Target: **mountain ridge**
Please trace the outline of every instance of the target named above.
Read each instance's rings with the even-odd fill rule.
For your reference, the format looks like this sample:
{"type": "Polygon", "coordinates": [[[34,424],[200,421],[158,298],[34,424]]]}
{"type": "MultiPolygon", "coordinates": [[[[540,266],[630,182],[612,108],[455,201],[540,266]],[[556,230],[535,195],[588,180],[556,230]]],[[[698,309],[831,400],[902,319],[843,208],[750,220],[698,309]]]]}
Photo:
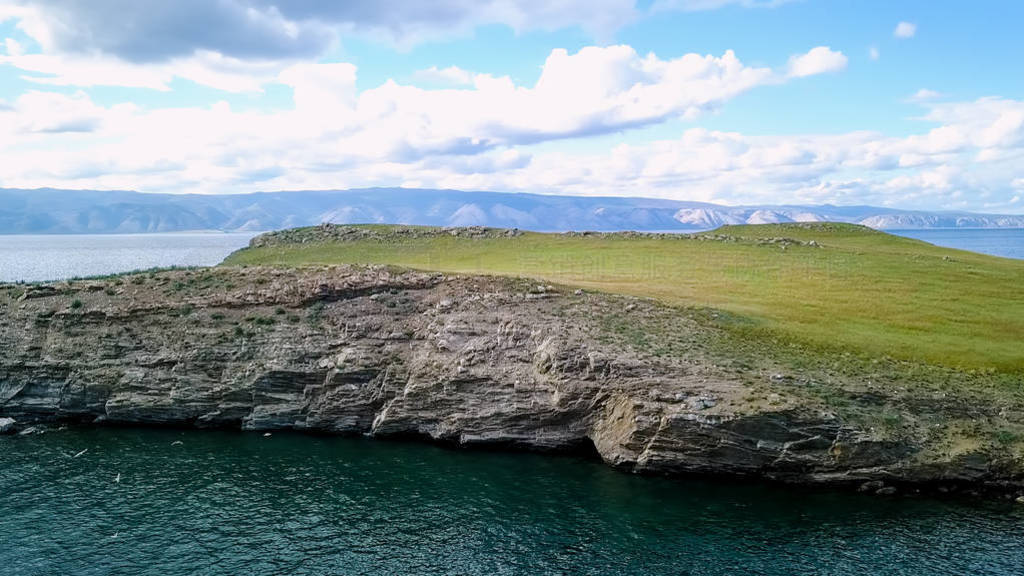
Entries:
{"type": "Polygon", "coordinates": [[[388,223],[443,226],[478,225],[546,231],[587,230],[692,231],[712,229],[723,225],[826,221],[856,223],[879,229],[973,228],[1024,228],[1024,215],[984,214],[953,211],[910,211],[868,206],[798,205],[725,206],[712,203],[651,198],[550,195],[441,189],[373,188],[342,190],[319,190],[212,195],[182,194],[153,194],[124,190],[116,191],[0,188],[0,234],[123,233],[171,232],[197,230],[238,231],[259,231],[325,223],[388,223]]]}

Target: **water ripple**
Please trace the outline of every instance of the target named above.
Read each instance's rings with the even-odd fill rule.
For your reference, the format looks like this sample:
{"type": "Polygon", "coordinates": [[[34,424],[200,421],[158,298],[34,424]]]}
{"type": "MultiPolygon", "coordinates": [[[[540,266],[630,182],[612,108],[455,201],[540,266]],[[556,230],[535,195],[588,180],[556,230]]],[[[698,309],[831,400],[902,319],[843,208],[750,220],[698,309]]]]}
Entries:
{"type": "Polygon", "coordinates": [[[146,430],[69,430],[22,438],[0,438],[0,566],[13,575],[80,574],[440,574],[593,574],[786,575],[790,574],[1019,575],[1024,564],[1024,512],[1010,504],[971,505],[930,500],[877,499],[859,495],[628,476],[583,459],[454,451],[425,445],[276,434],[271,438],[248,434],[146,430]]]}

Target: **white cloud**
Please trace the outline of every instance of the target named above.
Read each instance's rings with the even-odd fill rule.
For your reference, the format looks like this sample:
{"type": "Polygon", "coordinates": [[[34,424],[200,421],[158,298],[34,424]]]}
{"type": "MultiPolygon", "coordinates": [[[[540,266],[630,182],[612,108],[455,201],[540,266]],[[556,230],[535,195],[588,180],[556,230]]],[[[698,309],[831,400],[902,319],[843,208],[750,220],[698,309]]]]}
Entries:
{"type": "MultiPolygon", "coordinates": [[[[129,106],[101,107],[84,96],[32,92],[11,103],[13,110],[0,113],[13,122],[0,119],[0,180],[11,186],[52,186],[206,192],[355,187],[404,183],[439,187],[667,197],[733,203],[860,203],[956,209],[985,193],[986,209],[1009,208],[1024,187],[1018,168],[1024,160],[1024,101],[996,99],[930,104],[925,119],[935,124],[931,130],[900,139],[869,132],[828,135],[756,136],[691,128],[676,138],[639,145],[619,145],[603,152],[577,153],[541,151],[527,144],[540,128],[558,132],[586,122],[587,111],[562,126],[550,126],[548,115],[528,124],[514,114],[507,126],[491,126],[498,115],[478,106],[486,98],[504,94],[495,107],[502,109],[520,97],[533,104],[544,89],[515,87],[506,79],[488,78],[471,90],[422,91],[450,95],[449,110],[433,110],[436,101],[408,111],[408,101],[421,102],[419,89],[388,83],[375,94],[353,94],[354,69],[346,65],[309,65],[281,75],[297,89],[295,110],[267,113],[235,111],[226,105],[148,111],[129,106]],[[525,143],[509,135],[526,132],[525,143]],[[329,84],[337,89],[318,92],[329,84]]],[[[586,90],[617,94],[635,82],[624,72],[603,83],[570,76],[586,90]]],[[[564,80],[549,77],[555,88],[564,89],[564,80]]],[[[544,74],[562,73],[557,65],[544,74]]]]}
{"type": "Polygon", "coordinates": [[[914,38],[917,28],[916,24],[904,21],[898,23],[893,32],[894,37],[904,39],[914,38]]]}
{"type": "Polygon", "coordinates": [[[243,61],[212,52],[198,52],[188,58],[179,58],[163,64],[141,64],[124,61],[114,57],[99,55],[13,54],[8,51],[9,55],[0,57],[0,65],[6,64],[30,73],[22,77],[34,83],[61,86],[91,87],[96,86],[117,86],[167,91],[173,78],[180,78],[228,92],[262,92],[262,85],[273,80],[287,63],[279,62],[243,61]]]}
{"type": "Polygon", "coordinates": [[[874,46],[870,46],[868,52],[869,57],[872,61],[876,61],[880,59],[880,52],[878,48],[874,46]]]}
{"type": "Polygon", "coordinates": [[[349,112],[356,103],[356,67],[348,63],[302,63],[289,67],[280,73],[278,81],[293,88],[293,97],[297,109],[321,114],[326,117],[349,112]]]}
{"type": "Polygon", "coordinates": [[[468,35],[481,26],[504,25],[518,32],[578,28],[601,42],[609,41],[617,30],[644,17],[664,11],[703,11],[728,7],[773,8],[795,0],[655,0],[648,9],[638,8],[636,0],[434,0],[428,3],[417,0],[349,0],[329,3],[304,0],[177,0],[173,2],[108,0],[0,0],[0,20],[17,19],[19,29],[41,45],[44,53],[89,56],[108,56],[135,63],[156,63],[189,58],[197,52],[212,52],[243,60],[294,60],[320,57],[346,37],[354,35],[388,41],[405,48],[427,41],[468,35]]]}
{"type": "Polygon", "coordinates": [[[414,79],[431,84],[454,85],[468,85],[473,83],[473,74],[456,66],[450,66],[446,68],[439,68],[436,66],[431,66],[430,68],[419,70],[414,73],[414,79]]]}
{"type": "Polygon", "coordinates": [[[5,50],[8,55],[13,56],[19,56],[24,53],[24,49],[22,45],[16,40],[12,38],[6,38],[4,44],[5,50]]]}
{"type": "Polygon", "coordinates": [[[61,133],[83,133],[92,132],[99,129],[104,117],[116,113],[93,104],[86,94],[81,91],[69,96],[45,92],[31,91],[20,96],[12,106],[18,116],[14,128],[16,132],[56,134],[61,133]]]}
{"type": "Polygon", "coordinates": [[[438,0],[425,4],[419,0],[349,0],[342,2],[311,2],[307,0],[178,0],[170,2],[107,0],[50,0],[44,3],[27,0],[7,0],[0,8],[0,16],[19,19],[21,29],[51,53],[115,56],[126,61],[151,63],[189,57],[197,51],[216,52],[234,58],[264,60],[288,60],[321,56],[343,36],[352,34],[384,39],[407,46],[428,40],[469,33],[477,27],[496,24],[509,26],[517,31],[550,30],[579,27],[595,37],[604,38],[639,16],[634,0],[488,0],[484,1],[438,0]]]}
{"type": "Polygon", "coordinates": [[[933,90],[921,88],[907,99],[913,102],[920,102],[937,99],[942,97],[941,93],[933,90]]]}
{"type": "Polygon", "coordinates": [[[848,58],[840,52],[831,50],[828,46],[819,46],[804,54],[792,56],[789,61],[788,76],[793,77],[803,77],[842,70],[847,66],[848,58]]]}
{"type": "Polygon", "coordinates": [[[0,107],[0,181],[9,186],[51,186],[209,192],[325,188],[413,183],[424,186],[597,194],[646,195],[730,202],[866,202],[957,207],[971,191],[983,191],[1007,205],[1022,192],[1018,166],[1024,165],[1024,101],[988,98],[971,102],[937,102],[928,90],[915,94],[932,129],[900,139],[867,132],[834,135],[754,136],[693,128],[672,139],[590,153],[554,152],[535,143],[613,133],[672,120],[696,118],[757,87],[844,69],[847,56],[824,45],[792,57],[783,70],[744,64],[731,50],[718,56],[693,54],[670,58],[639,54],[629,46],[586,47],[575,53],[557,49],[548,56],[534,85],[521,85],[506,77],[471,73],[456,67],[423,69],[413,78],[443,82],[442,89],[428,89],[392,81],[358,92],[356,67],[347,63],[228,57],[215,50],[196,51],[145,64],[107,54],[46,51],[56,44],[34,35],[45,51],[30,55],[8,48],[0,63],[16,66],[41,87],[0,107]],[[131,105],[101,106],[80,91],[69,95],[43,91],[46,85],[75,86],[115,85],[167,90],[176,77],[229,91],[253,92],[284,84],[294,92],[294,108],[262,112],[234,110],[228,105],[144,110],[131,105]]]}
{"type": "Polygon", "coordinates": [[[234,112],[224,103],[207,108],[177,108],[140,112],[127,105],[116,111],[95,106],[83,92],[69,97],[41,92],[13,103],[16,130],[0,137],[0,151],[7,158],[23,157],[0,181],[45,182],[63,185],[134,187],[145,189],[236,189],[258,181],[267,186],[341,186],[317,178],[344,172],[357,179],[351,167],[360,166],[359,179],[381,178],[390,183],[416,163],[424,163],[420,169],[434,175],[445,164],[455,174],[466,175],[489,167],[513,166],[533,156],[515,148],[545,141],[616,132],[677,118],[692,119],[757,86],[785,81],[784,76],[770,69],[745,66],[731,51],[719,56],[691,54],[671,59],[640,55],[628,46],[587,47],[575,53],[555,49],[547,59],[534,86],[517,85],[510,78],[476,74],[470,86],[432,91],[391,81],[359,93],[356,89],[356,68],[347,63],[262,64],[232,60],[214,53],[199,54],[175,65],[140,65],[108,58],[64,57],[37,54],[2,58],[36,73],[35,82],[65,85],[116,83],[163,90],[178,75],[231,90],[257,90],[277,82],[293,89],[294,109],[266,113],[234,112]],[[514,161],[491,157],[515,151],[514,161]],[[50,138],[28,138],[25,134],[52,134],[50,138]],[[89,138],[88,154],[81,147],[81,138],[89,138]],[[3,147],[2,142],[19,142],[19,146],[3,147]],[[57,134],[78,134],[72,141],[57,134]],[[22,152],[22,145],[30,145],[35,152],[22,152]]]}

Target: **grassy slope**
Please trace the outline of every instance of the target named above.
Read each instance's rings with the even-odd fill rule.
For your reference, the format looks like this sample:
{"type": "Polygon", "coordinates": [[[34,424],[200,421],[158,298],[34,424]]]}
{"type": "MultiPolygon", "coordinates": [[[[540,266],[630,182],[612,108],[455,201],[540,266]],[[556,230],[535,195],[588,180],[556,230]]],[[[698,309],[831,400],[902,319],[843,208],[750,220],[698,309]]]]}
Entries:
{"type": "Polygon", "coordinates": [[[606,291],[650,297],[673,304],[709,306],[735,313],[751,321],[750,329],[783,336],[813,346],[964,368],[1024,372],[1024,262],[947,249],[850,225],[765,225],[726,227],[712,233],[734,237],[728,241],[606,235],[590,237],[529,233],[517,237],[473,239],[441,235],[418,238],[280,245],[236,252],[225,263],[236,265],[299,265],[349,263],[376,263],[450,272],[525,276],[606,291]],[[759,238],[783,237],[817,242],[821,246],[760,244],[759,238]]]}

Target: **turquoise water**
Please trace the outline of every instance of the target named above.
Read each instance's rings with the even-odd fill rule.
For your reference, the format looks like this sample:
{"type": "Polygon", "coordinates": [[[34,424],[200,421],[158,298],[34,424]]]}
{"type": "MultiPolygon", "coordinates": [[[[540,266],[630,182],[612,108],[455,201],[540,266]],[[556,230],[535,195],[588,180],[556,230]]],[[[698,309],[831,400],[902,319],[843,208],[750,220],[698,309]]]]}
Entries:
{"type": "Polygon", "coordinates": [[[1002,503],[974,504],[918,499],[883,499],[853,494],[714,482],[637,477],[612,471],[597,462],[573,457],[458,451],[420,444],[309,436],[123,429],[53,431],[39,436],[0,438],[0,572],[10,575],[87,574],[177,575],[366,574],[595,574],[788,575],[792,574],[1019,575],[1024,567],[1024,506],[1002,503]]]}

